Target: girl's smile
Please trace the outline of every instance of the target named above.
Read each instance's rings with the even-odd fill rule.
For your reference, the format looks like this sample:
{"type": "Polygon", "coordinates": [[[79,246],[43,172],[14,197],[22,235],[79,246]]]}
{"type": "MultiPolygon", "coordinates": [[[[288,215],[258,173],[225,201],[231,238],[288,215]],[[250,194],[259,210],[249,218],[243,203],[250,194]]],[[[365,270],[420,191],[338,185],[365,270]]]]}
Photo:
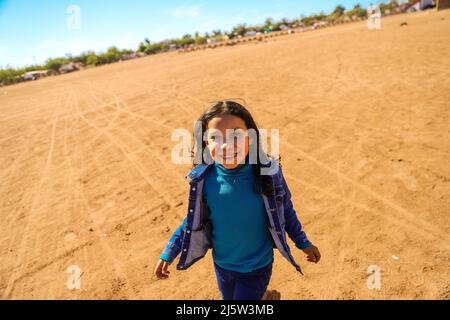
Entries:
{"type": "Polygon", "coordinates": [[[228,163],[228,160],[232,159],[236,159],[238,155],[238,153],[236,153],[230,156],[222,156],[223,160],[227,161],[228,163]]]}

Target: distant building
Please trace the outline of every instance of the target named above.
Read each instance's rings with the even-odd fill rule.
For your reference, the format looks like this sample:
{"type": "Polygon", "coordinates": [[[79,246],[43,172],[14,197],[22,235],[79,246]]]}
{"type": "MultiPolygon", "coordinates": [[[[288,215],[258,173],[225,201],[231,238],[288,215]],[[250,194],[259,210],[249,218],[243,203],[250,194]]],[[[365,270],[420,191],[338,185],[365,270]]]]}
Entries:
{"type": "Polygon", "coordinates": [[[178,49],[178,46],[175,44],[170,44],[169,47],[169,51],[173,51],[178,49]]]}
{"type": "Polygon", "coordinates": [[[125,54],[122,56],[122,60],[130,60],[139,58],[145,56],[145,54],[140,52],[136,53],[125,54]]]}
{"type": "Polygon", "coordinates": [[[79,70],[81,69],[81,64],[77,63],[70,62],[72,63],[65,64],[60,67],[59,71],[62,73],[67,73],[79,70]]]}
{"type": "Polygon", "coordinates": [[[26,72],[26,73],[22,75],[22,77],[25,81],[32,80],[36,80],[40,78],[44,77],[48,75],[48,70],[38,70],[34,71],[26,72]]]}
{"type": "Polygon", "coordinates": [[[206,41],[207,44],[214,44],[220,42],[215,38],[208,38],[206,41]]]}
{"type": "Polygon", "coordinates": [[[450,0],[436,0],[437,3],[436,4],[437,10],[447,9],[450,8],[450,0]]]}
{"type": "Polygon", "coordinates": [[[410,3],[405,6],[404,11],[409,12],[415,12],[427,9],[434,6],[434,1],[432,0],[417,0],[417,1],[410,3]]]}
{"type": "Polygon", "coordinates": [[[315,21],[313,25],[314,28],[319,28],[323,27],[327,25],[327,22],[325,21],[315,21]]]}
{"type": "Polygon", "coordinates": [[[252,37],[257,35],[257,32],[255,31],[248,31],[243,35],[247,37],[252,37]]]}

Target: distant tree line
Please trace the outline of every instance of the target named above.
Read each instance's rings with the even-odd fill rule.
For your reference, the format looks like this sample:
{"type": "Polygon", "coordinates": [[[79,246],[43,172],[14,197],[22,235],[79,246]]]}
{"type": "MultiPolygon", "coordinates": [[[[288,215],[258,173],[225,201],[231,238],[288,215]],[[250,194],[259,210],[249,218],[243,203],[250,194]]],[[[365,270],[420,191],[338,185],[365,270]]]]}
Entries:
{"type": "Polygon", "coordinates": [[[43,65],[35,65],[19,68],[6,67],[0,69],[0,85],[9,85],[24,81],[22,76],[26,73],[31,71],[48,70],[48,74],[59,74],[62,66],[72,63],[78,63],[84,66],[96,66],[116,62],[122,59],[125,55],[134,53],[134,51],[129,49],[121,50],[116,47],[110,47],[106,52],[100,53],[96,53],[92,51],[85,52],[79,55],[71,56],[73,55],[67,55],[66,57],[50,58],[43,65]]]}
{"type": "MultiPolygon", "coordinates": [[[[329,15],[322,12],[306,16],[302,16],[297,19],[291,19],[284,18],[278,21],[271,18],[266,19],[263,23],[259,25],[249,26],[242,24],[237,25],[228,32],[217,30],[202,35],[197,32],[194,35],[186,34],[180,38],[166,40],[158,42],[152,42],[147,38],[139,44],[136,51],[130,50],[121,50],[116,47],[110,47],[106,52],[98,53],[90,51],[75,56],[69,55],[65,57],[55,58],[48,59],[44,65],[36,65],[20,68],[11,68],[13,67],[0,68],[0,86],[8,85],[24,81],[22,75],[29,71],[48,70],[50,74],[56,74],[60,73],[61,67],[66,64],[73,63],[78,63],[84,66],[95,66],[107,64],[119,61],[126,56],[138,53],[148,55],[155,54],[194,45],[200,45],[205,44],[211,41],[219,41],[241,37],[253,33],[264,33],[283,30],[287,28],[292,29],[303,27],[310,27],[320,22],[332,24],[337,23],[345,19],[367,18],[367,10],[357,3],[353,8],[348,10],[344,6],[338,5],[329,15]]],[[[391,0],[387,4],[381,3],[380,8],[383,14],[388,11],[393,12],[399,5],[396,0],[391,0]]]]}

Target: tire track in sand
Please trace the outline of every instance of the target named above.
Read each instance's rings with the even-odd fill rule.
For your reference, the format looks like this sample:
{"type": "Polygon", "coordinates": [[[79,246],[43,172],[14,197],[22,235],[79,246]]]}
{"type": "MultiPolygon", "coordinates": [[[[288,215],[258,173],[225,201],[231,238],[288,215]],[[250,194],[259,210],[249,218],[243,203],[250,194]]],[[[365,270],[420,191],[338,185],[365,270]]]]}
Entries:
{"type": "Polygon", "coordinates": [[[172,198],[167,192],[163,192],[159,191],[159,189],[151,180],[145,173],[137,162],[130,157],[130,154],[123,145],[123,143],[118,142],[112,135],[105,131],[101,129],[82,115],[79,109],[77,97],[74,92],[75,100],[75,104],[77,112],[80,116],[86,123],[89,126],[93,128],[98,131],[102,131],[105,135],[122,153],[125,157],[133,166],[138,172],[147,184],[159,195],[159,199],[168,204],[173,205],[172,198]]]}
{"type": "Polygon", "coordinates": [[[6,299],[9,297],[13,289],[15,283],[19,275],[23,274],[24,265],[23,263],[25,251],[26,250],[25,243],[29,230],[31,223],[29,222],[33,220],[34,215],[36,215],[35,208],[36,205],[39,200],[39,194],[45,181],[47,178],[49,169],[51,165],[56,133],[56,127],[58,122],[59,112],[57,106],[54,111],[50,141],[47,155],[47,159],[44,167],[42,171],[42,176],[33,196],[31,208],[29,213],[25,220],[25,224],[24,231],[22,237],[20,241],[18,257],[16,260],[17,261],[13,270],[12,274],[10,276],[4,292],[3,294],[3,298],[6,299]]]}
{"type": "MultiPolygon", "coordinates": [[[[382,203],[394,209],[404,217],[410,220],[409,224],[423,230],[428,237],[447,242],[445,243],[450,243],[449,237],[446,233],[423,220],[418,215],[414,215],[391,200],[379,194],[368,187],[356,181],[344,174],[319,160],[288,142],[280,142],[310,161],[341,178],[343,180],[351,184],[382,203]]],[[[381,214],[388,219],[389,215],[386,213],[381,214]]],[[[401,225],[407,225],[404,221],[401,225]]],[[[447,250],[450,249],[447,244],[447,250]]]]}

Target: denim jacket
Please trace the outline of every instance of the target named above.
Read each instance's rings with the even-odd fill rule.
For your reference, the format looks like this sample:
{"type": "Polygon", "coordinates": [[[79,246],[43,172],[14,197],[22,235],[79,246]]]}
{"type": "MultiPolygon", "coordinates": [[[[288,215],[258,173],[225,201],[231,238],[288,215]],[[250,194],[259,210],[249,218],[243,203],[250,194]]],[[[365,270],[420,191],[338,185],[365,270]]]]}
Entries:
{"type": "MultiPolygon", "coordinates": [[[[208,217],[208,207],[204,202],[202,196],[204,177],[211,164],[199,164],[188,173],[190,188],[188,200],[188,212],[182,223],[174,232],[165,247],[162,255],[171,263],[182,252],[177,266],[177,270],[185,270],[205,256],[209,248],[212,248],[211,233],[211,222],[208,217]]],[[[261,195],[263,199],[270,224],[268,228],[272,236],[274,243],[274,248],[277,248],[284,257],[303,275],[301,268],[295,261],[292,255],[286,239],[286,233],[299,249],[305,249],[311,244],[308,239],[297,216],[291,200],[291,194],[282,173],[281,166],[276,162],[276,173],[271,175],[274,193],[271,196],[261,195]]]]}

